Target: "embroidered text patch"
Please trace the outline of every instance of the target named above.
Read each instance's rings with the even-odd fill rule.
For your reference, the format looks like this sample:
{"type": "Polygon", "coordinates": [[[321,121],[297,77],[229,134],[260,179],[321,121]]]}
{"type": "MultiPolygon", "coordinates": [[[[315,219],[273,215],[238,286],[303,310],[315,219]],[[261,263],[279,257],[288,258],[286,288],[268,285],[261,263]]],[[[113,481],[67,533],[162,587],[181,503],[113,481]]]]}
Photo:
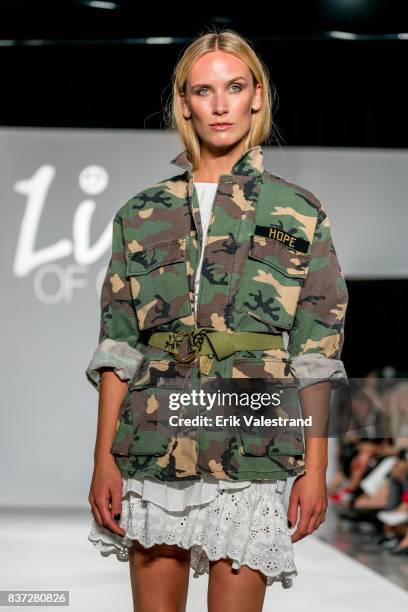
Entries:
{"type": "Polygon", "coordinates": [[[288,248],[292,248],[307,254],[310,242],[301,238],[294,236],[283,230],[277,226],[264,226],[256,225],[254,234],[274,239],[278,241],[288,248]]]}

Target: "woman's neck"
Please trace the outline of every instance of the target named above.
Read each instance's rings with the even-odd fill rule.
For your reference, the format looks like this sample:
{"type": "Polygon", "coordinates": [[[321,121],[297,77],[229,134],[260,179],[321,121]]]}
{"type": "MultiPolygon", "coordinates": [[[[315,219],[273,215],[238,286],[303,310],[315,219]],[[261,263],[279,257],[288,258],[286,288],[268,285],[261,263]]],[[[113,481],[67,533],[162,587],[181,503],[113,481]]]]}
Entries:
{"type": "Polygon", "coordinates": [[[230,151],[227,154],[216,157],[212,153],[205,149],[202,149],[201,153],[200,166],[193,174],[193,180],[199,182],[218,183],[220,175],[229,174],[234,165],[243,154],[243,147],[241,142],[239,146],[235,147],[230,151]]]}

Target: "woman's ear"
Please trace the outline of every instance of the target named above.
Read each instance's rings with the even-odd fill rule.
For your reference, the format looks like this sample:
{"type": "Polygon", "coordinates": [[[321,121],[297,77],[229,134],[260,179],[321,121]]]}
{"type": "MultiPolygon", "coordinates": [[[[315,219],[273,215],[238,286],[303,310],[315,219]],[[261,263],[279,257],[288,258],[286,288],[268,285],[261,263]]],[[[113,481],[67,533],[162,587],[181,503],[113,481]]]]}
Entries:
{"type": "Polygon", "coordinates": [[[186,120],[191,118],[191,112],[189,106],[188,101],[187,101],[184,93],[179,93],[183,110],[183,115],[186,120]]]}
{"type": "Polygon", "coordinates": [[[261,109],[262,105],[262,100],[261,95],[262,89],[262,85],[258,83],[255,88],[255,91],[251,107],[252,112],[253,111],[258,111],[261,109]]]}

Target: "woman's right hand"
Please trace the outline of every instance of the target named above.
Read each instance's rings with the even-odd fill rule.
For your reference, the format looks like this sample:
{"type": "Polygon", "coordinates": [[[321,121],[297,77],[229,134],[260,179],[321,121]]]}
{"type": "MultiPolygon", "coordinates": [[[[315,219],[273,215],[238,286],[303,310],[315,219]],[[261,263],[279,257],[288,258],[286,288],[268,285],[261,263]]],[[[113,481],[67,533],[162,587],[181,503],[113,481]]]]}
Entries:
{"type": "Polygon", "coordinates": [[[88,499],[91,505],[95,520],[99,526],[105,527],[114,533],[124,537],[125,531],[121,528],[113,518],[115,514],[121,513],[122,483],[121,473],[116,464],[113,455],[108,455],[103,460],[99,460],[95,465],[88,499]]]}

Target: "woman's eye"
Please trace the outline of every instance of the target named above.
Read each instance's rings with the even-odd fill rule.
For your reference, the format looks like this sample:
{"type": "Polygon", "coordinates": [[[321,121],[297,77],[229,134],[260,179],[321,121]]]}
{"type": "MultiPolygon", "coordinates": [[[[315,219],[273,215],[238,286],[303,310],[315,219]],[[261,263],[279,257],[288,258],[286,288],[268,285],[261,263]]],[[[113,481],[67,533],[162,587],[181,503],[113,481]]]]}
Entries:
{"type": "MultiPolygon", "coordinates": [[[[208,88],[204,88],[204,87],[197,90],[198,95],[199,93],[200,95],[203,91],[207,90],[208,92],[208,88]]],[[[238,91],[241,91],[242,89],[241,85],[237,84],[234,84],[230,86],[233,87],[237,87],[239,88],[238,91]]]]}

